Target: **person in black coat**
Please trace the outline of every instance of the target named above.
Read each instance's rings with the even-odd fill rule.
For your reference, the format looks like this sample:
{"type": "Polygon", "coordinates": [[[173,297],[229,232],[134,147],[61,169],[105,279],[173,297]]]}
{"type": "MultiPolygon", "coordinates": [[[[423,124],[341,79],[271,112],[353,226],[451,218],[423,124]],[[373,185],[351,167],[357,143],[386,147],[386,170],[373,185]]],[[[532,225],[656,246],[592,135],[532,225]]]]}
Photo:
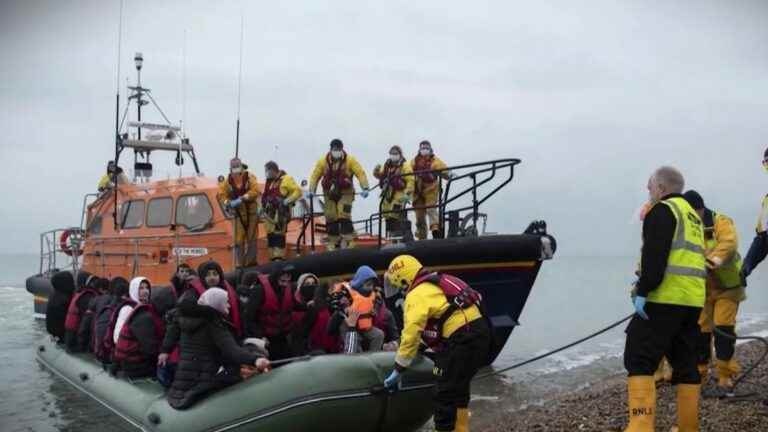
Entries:
{"type": "Polygon", "coordinates": [[[103,342],[109,328],[112,315],[115,310],[122,302],[124,297],[128,297],[129,286],[129,282],[124,278],[118,276],[109,281],[109,294],[106,298],[99,296],[93,299],[89,305],[87,313],[91,313],[92,326],[91,331],[91,351],[104,363],[110,363],[110,354],[104,351],[103,342]]]}
{"type": "Polygon", "coordinates": [[[170,406],[176,409],[185,409],[211,393],[241,380],[238,372],[241,365],[254,365],[259,372],[267,371],[270,366],[268,360],[238,345],[234,336],[234,329],[226,317],[229,313],[228,295],[226,291],[216,287],[211,287],[201,296],[197,303],[183,302],[177,306],[179,326],[181,330],[180,347],[180,359],[175,376],[167,397],[170,406]]]}
{"type": "Polygon", "coordinates": [[[64,342],[65,332],[65,323],[68,307],[72,296],[75,290],[74,278],[71,272],[67,271],[61,271],[54,274],[51,278],[51,284],[53,288],[48,300],[46,315],[46,328],[49,333],[60,342],[64,342]]]}

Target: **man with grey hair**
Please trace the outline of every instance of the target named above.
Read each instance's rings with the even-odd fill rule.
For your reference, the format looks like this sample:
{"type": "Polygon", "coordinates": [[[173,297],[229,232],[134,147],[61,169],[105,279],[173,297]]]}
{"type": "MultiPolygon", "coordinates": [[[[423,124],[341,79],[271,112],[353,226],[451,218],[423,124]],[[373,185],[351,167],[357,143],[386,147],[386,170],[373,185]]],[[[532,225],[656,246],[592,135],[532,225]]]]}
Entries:
{"type": "Polygon", "coordinates": [[[672,384],[677,386],[677,418],[679,431],[698,431],[698,418],[700,387],[700,376],[697,366],[696,343],[699,331],[698,318],[705,301],[706,262],[703,224],[699,216],[681,194],[685,185],[683,175],[676,168],[665,166],[656,170],[647,183],[652,205],[643,222],[643,240],[640,275],[633,302],[636,312],[626,330],[627,336],[624,355],[624,364],[628,374],[629,425],[626,432],[653,431],[655,426],[656,394],[654,373],[662,357],[666,356],[673,368],[672,384]]]}

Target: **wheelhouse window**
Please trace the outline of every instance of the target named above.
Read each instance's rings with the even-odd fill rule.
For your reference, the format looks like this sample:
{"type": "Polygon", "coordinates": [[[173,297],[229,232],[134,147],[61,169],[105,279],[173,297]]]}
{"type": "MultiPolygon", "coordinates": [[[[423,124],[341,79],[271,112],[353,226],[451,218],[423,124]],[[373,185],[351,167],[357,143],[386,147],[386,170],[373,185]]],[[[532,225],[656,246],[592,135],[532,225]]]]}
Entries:
{"type": "Polygon", "coordinates": [[[209,224],[212,220],[213,216],[213,210],[208,198],[205,194],[196,194],[192,195],[187,195],[179,197],[177,201],[176,216],[176,224],[185,227],[189,230],[201,231],[207,229],[209,224]]]}
{"type": "Polygon", "coordinates": [[[121,209],[121,225],[123,229],[139,228],[144,224],[145,204],[144,200],[132,200],[122,204],[121,209]]]}
{"type": "Polygon", "coordinates": [[[148,227],[165,227],[170,225],[172,219],[173,199],[170,197],[164,197],[160,198],[156,198],[149,201],[147,213],[147,221],[146,223],[148,227]]]}
{"type": "Polygon", "coordinates": [[[90,234],[97,235],[101,233],[102,227],[102,222],[103,218],[101,214],[95,214],[92,218],[88,223],[86,229],[87,233],[90,234]]]}

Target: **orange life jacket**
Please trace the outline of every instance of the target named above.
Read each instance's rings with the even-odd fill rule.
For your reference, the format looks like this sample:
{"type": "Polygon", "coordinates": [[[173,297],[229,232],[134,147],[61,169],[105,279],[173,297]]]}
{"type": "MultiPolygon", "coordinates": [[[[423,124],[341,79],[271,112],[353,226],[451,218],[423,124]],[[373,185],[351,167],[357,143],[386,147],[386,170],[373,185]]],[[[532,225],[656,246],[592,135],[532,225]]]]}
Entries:
{"type": "Polygon", "coordinates": [[[349,284],[345,282],[336,286],[335,290],[346,290],[352,300],[350,307],[351,309],[360,313],[357,323],[357,329],[360,331],[367,331],[373,327],[373,323],[375,300],[376,297],[374,292],[372,292],[367,296],[363,295],[352,288],[349,284]]]}

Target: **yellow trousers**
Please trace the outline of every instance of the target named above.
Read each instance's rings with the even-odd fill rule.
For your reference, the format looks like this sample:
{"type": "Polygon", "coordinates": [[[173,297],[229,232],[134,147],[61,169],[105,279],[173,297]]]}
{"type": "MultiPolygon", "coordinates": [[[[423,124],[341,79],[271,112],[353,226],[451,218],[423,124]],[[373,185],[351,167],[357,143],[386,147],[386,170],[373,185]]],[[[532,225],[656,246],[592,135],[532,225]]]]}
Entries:
{"type": "Polygon", "coordinates": [[[258,264],[258,249],[257,244],[259,228],[259,221],[256,204],[243,204],[240,208],[236,209],[234,218],[235,232],[235,248],[238,264],[240,266],[254,266],[258,264]]]}
{"type": "Polygon", "coordinates": [[[413,204],[414,204],[416,219],[416,237],[420,240],[426,239],[428,235],[427,224],[427,220],[429,223],[429,231],[434,231],[438,230],[440,225],[439,220],[439,212],[436,207],[428,208],[437,204],[439,196],[439,190],[436,184],[434,187],[417,193],[413,204]]]}
{"type": "Polygon", "coordinates": [[[337,201],[332,200],[326,195],[324,205],[324,213],[327,229],[327,242],[326,246],[327,250],[335,250],[341,237],[341,248],[353,247],[355,235],[351,221],[352,213],[352,206],[354,199],[354,190],[345,191],[337,201]]]}

